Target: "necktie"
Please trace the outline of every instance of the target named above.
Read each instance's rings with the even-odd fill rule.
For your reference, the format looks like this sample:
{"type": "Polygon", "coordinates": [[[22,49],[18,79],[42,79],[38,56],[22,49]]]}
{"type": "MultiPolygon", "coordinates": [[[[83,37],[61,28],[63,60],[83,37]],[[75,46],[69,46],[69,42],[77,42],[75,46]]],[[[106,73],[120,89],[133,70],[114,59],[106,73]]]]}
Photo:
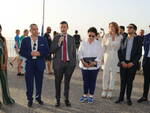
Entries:
{"type": "Polygon", "coordinates": [[[67,47],[66,36],[64,36],[63,47],[63,61],[66,62],[67,60],[67,47]]]}

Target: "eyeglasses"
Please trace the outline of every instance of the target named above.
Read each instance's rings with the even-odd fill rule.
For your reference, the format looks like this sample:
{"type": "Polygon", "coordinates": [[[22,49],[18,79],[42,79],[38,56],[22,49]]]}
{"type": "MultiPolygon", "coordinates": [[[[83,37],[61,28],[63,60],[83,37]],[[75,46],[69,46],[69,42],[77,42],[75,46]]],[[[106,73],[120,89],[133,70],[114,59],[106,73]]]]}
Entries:
{"type": "Polygon", "coordinates": [[[92,35],[90,35],[88,36],[94,38],[96,36],[92,35]]]}
{"type": "Polygon", "coordinates": [[[33,48],[33,50],[36,50],[36,43],[34,43],[33,48]]]}

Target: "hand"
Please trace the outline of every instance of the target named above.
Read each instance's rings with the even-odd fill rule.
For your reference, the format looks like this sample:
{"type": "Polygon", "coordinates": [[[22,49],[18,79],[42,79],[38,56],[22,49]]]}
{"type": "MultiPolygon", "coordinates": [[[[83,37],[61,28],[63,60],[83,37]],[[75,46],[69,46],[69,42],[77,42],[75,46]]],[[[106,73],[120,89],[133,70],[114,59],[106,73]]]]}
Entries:
{"type": "Polygon", "coordinates": [[[134,64],[132,62],[127,64],[128,68],[131,68],[134,64]]]}
{"type": "Polygon", "coordinates": [[[94,62],[90,62],[89,66],[92,67],[96,65],[98,63],[94,62]]]}
{"type": "Polygon", "coordinates": [[[64,40],[64,37],[60,37],[59,41],[58,42],[59,45],[61,45],[64,40]]]}
{"type": "Polygon", "coordinates": [[[32,51],[31,54],[32,57],[36,56],[36,51],[32,51]]]}
{"type": "Polygon", "coordinates": [[[88,63],[84,62],[82,62],[83,66],[89,68],[90,66],[88,63]]]}
{"type": "Polygon", "coordinates": [[[37,56],[40,56],[40,52],[38,50],[36,53],[37,56]]]}
{"type": "Polygon", "coordinates": [[[128,64],[124,62],[121,63],[123,68],[128,68],[128,64]]]}
{"type": "Polygon", "coordinates": [[[31,56],[35,57],[40,56],[40,52],[36,51],[32,51],[31,54],[31,56]]]}

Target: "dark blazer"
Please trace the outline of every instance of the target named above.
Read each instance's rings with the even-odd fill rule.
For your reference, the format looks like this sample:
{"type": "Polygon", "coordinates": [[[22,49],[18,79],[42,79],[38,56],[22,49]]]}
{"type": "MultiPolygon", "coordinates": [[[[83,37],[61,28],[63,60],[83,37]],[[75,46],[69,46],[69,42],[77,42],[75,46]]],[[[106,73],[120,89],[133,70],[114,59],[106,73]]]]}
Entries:
{"type": "MultiPolygon", "coordinates": [[[[62,35],[56,35],[58,36],[54,37],[51,47],[51,49],[50,49],[52,54],[54,54],[53,63],[53,68],[55,69],[60,67],[61,63],[62,53],[61,46],[58,45],[58,42],[61,36],[62,35]]],[[[67,39],[68,53],[69,58],[70,62],[70,64],[69,62],[70,66],[75,66],[76,64],[76,50],[75,41],[73,37],[69,35],[67,35],[67,39]]]]}
{"type": "Polygon", "coordinates": [[[146,61],[145,60],[148,55],[150,44],[150,33],[146,35],[145,34],[144,41],[144,54],[143,65],[144,65],[146,61]]]}
{"type": "MultiPolygon", "coordinates": [[[[133,44],[131,52],[131,62],[136,66],[138,66],[139,61],[142,55],[142,45],[141,38],[139,36],[135,36],[137,37],[134,37],[133,42],[133,44]]],[[[119,63],[126,61],[125,58],[126,56],[127,42],[128,39],[127,38],[123,38],[121,42],[121,45],[119,51],[118,50],[119,63]]]]}
{"type": "MultiPolygon", "coordinates": [[[[50,52],[49,49],[48,44],[46,38],[40,37],[39,35],[38,40],[38,51],[40,52],[41,56],[37,57],[36,62],[36,64],[39,70],[43,71],[45,68],[45,58],[48,54],[50,52]]],[[[31,38],[29,37],[25,37],[27,38],[24,38],[21,44],[20,55],[26,58],[27,59],[26,62],[26,69],[30,69],[30,67],[32,67],[34,59],[32,59],[31,52],[32,52],[31,43],[31,38]]]]}

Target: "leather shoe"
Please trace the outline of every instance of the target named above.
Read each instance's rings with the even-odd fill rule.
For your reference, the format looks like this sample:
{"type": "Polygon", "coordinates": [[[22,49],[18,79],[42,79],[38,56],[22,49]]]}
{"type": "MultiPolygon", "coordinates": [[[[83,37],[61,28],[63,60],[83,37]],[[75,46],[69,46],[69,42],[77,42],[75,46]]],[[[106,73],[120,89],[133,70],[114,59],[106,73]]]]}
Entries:
{"type": "Polygon", "coordinates": [[[60,101],[57,101],[55,105],[55,107],[60,107],[60,101]]]}
{"type": "Polygon", "coordinates": [[[29,106],[27,107],[32,107],[33,103],[32,101],[29,101],[27,105],[29,106]]]}
{"type": "Polygon", "coordinates": [[[41,100],[35,100],[41,105],[43,105],[45,103],[41,100]]]}
{"type": "Polygon", "coordinates": [[[120,104],[124,101],[122,100],[120,100],[120,99],[115,102],[116,104],[120,104]]]}
{"type": "Polygon", "coordinates": [[[141,103],[145,101],[149,101],[146,99],[148,98],[142,97],[136,102],[141,103]]]}
{"type": "Polygon", "coordinates": [[[127,105],[131,106],[132,105],[132,101],[131,100],[127,100],[127,105]]]}
{"type": "Polygon", "coordinates": [[[65,100],[65,103],[67,107],[71,107],[71,104],[69,100],[65,100]]]}

